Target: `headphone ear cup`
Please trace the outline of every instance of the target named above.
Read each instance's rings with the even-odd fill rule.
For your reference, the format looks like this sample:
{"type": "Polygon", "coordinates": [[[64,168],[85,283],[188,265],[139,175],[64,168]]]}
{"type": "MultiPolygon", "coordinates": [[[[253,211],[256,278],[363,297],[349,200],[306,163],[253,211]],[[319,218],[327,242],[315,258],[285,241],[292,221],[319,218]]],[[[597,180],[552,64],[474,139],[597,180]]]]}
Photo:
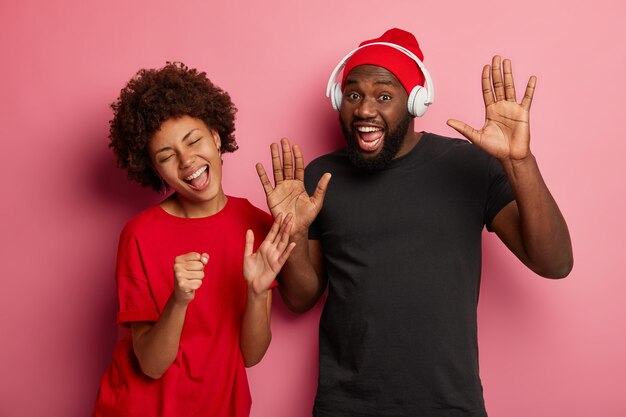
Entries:
{"type": "Polygon", "coordinates": [[[427,88],[422,86],[415,86],[409,95],[407,107],[410,114],[416,117],[420,117],[424,115],[427,110],[428,106],[426,103],[428,95],[427,88]]]}
{"type": "Polygon", "coordinates": [[[333,108],[337,111],[339,111],[341,106],[342,98],[341,84],[339,83],[335,83],[332,88],[331,95],[331,101],[333,108]]]}

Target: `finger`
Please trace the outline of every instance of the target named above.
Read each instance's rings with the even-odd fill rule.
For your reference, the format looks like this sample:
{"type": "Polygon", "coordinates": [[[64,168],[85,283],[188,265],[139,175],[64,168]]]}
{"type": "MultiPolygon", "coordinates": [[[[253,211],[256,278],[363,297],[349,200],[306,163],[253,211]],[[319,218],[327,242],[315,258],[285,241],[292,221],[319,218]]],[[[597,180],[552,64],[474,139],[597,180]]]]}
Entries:
{"type": "Polygon", "coordinates": [[[449,119],[446,124],[454,129],[473,143],[479,139],[480,135],[477,130],[473,128],[465,123],[454,119],[449,119]]]}
{"type": "Polygon", "coordinates": [[[180,288],[187,287],[190,282],[195,281],[201,282],[204,278],[204,271],[184,271],[184,273],[176,275],[175,279],[176,285],[180,288]]]}
{"type": "Polygon", "coordinates": [[[244,252],[244,256],[248,256],[252,254],[253,253],[254,239],[254,234],[252,230],[248,229],[246,233],[245,242],[244,252]]]}
{"type": "Polygon", "coordinates": [[[262,164],[257,162],[256,166],[256,170],[263,187],[265,192],[266,196],[270,194],[273,190],[272,184],[271,183],[262,164]]]}
{"type": "Polygon", "coordinates": [[[193,280],[188,280],[182,283],[179,287],[182,291],[188,294],[192,293],[196,290],[200,288],[202,285],[202,281],[200,280],[195,279],[193,280]]]}
{"type": "Polygon", "coordinates": [[[291,242],[287,247],[281,254],[278,259],[278,264],[282,267],[286,261],[296,245],[296,243],[295,242],[291,242]]]}
{"type": "Polygon", "coordinates": [[[281,139],[281,144],[283,155],[283,172],[285,180],[289,180],[293,179],[293,159],[292,155],[291,148],[288,138],[281,139]]]}
{"type": "Polygon", "coordinates": [[[177,256],[174,261],[181,262],[194,261],[199,261],[201,258],[201,254],[197,252],[190,252],[185,254],[177,256]]]}
{"type": "Polygon", "coordinates": [[[485,107],[489,107],[490,105],[494,103],[494,98],[491,84],[490,71],[490,65],[484,65],[482,73],[482,86],[483,98],[485,107]]]}
{"type": "Polygon", "coordinates": [[[319,180],[315,190],[313,196],[311,197],[315,205],[320,208],[323,203],[329,182],[331,178],[331,173],[325,173],[319,180]]]}
{"type": "Polygon", "coordinates": [[[505,99],[505,94],[503,81],[502,77],[501,66],[501,57],[497,55],[492,58],[492,79],[496,101],[500,101],[505,99]]]}
{"type": "Polygon", "coordinates": [[[187,263],[194,262],[201,262],[203,255],[197,252],[190,252],[176,257],[174,263],[174,269],[176,270],[177,268],[182,269],[187,269],[187,263]]]}
{"type": "Polygon", "coordinates": [[[531,76],[528,82],[525,92],[524,96],[521,103],[522,107],[529,111],[531,106],[535,90],[537,78],[535,76],[531,76]]]}
{"type": "Polygon", "coordinates": [[[200,280],[190,280],[188,283],[188,288],[189,288],[193,291],[197,290],[198,289],[202,286],[202,281],[200,280]]]}
{"type": "Polygon", "coordinates": [[[185,271],[203,271],[206,264],[207,263],[204,263],[200,260],[196,261],[189,261],[185,262],[183,267],[185,271]]]}
{"type": "Polygon", "coordinates": [[[299,146],[297,145],[293,145],[293,151],[295,162],[295,179],[297,180],[304,181],[304,166],[303,157],[299,146]]]}
{"type": "Polygon", "coordinates": [[[281,229],[281,225],[283,220],[283,213],[279,213],[277,217],[275,219],[269,231],[266,236],[265,241],[270,242],[268,243],[274,244],[275,241],[280,229],[281,229]]]}
{"type": "Polygon", "coordinates": [[[512,65],[510,60],[506,59],[503,62],[504,81],[505,97],[507,101],[516,102],[516,94],[514,84],[514,80],[512,70],[512,65]]]}
{"type": "Polygon", "coordinates": [[[281,225],[281,229],[277,238],[276,245],[276,249],[280,252],[284,251],[285,247],[289,244],[289,235],[292,225],[290,221],[285,220],[281,225]]]}
{"type": "Polygon", "coordinates": [[[204,271],[198,270],[189,270],[185,272],[185,273],[180,279],[181,282],[192,281],[202,281],[204,278],[204,271]]]}
{"type": "Polygon", "coordinates": [[[275,184],[277,185],[283,182],[283,172],[279,152],[278,145],[274,143],[271,144],[272,168],[273,166],[274,180],[275,184]]]}

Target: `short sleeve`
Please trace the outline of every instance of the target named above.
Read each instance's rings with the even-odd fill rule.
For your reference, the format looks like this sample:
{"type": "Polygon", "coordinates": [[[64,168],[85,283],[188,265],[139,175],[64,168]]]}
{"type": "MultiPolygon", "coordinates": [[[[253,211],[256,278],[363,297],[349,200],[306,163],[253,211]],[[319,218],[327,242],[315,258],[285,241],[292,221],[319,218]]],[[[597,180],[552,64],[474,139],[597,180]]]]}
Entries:
{"type": "Polygon", "coordinates": [[[152,295],[148,281],[146,277],[140,246],[137,237],[126,227],[121,236],[118,250],[116,270],[117,292],[118,296],[119,308],[117,319],[118,323],[127,323],[137,321],[156,321],[159,316],[155,301],[152,295]]]}
{"type": "Polygon", "coordinates": [[[499,161],[494,158],[490,158],[488,175],[489,181],[487,200],[485,208],[485,217],[484,219],[487,230],[493,232],[491,225],[492,221],[502,208],[515,199],[511,189],[508,179],[499,161]]]}

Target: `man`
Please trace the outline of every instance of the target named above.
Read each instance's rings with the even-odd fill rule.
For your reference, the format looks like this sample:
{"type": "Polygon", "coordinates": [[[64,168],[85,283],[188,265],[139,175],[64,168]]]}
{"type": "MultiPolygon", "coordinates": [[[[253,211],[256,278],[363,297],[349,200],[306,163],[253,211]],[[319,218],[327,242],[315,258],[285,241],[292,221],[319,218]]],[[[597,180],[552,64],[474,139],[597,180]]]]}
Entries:
{"type": "Polygon", "coordinates": [[[259,163],[257,167],[272,214],[289,213],[293,222],[291,237],[297,244],[281,274],[280,291],[288,307],[297,312],[311,308],[328,286],[328,295],[320,323],[319,384],[313,414],[318,417],[361,416],[486,417],[479,373],[476,318],[481,266],[481,237],[483,226],[494,232],[523,263],[543,277],[558,278],[568,276],[574,261],[566,223],[545,184],[530,148],[529,115],[536,79],[531,76],[521,103],[517,103],[510,62],[497,56],[481,72],[486,121],[480,131],[454,119],[447,122],[470,141],[446,138],[425,132],[414,132],[414,117],[422,114],[433,99],[419,46],[413,34],[393,28],[379,38],[365,42],[345,60],[342,77],[333,100],[340,113],[340,120],[347,147],[314,160],[304,173],[300,148],[282,139],[282,165],[278,145],[271,145],[275,188],[259,163]]]}

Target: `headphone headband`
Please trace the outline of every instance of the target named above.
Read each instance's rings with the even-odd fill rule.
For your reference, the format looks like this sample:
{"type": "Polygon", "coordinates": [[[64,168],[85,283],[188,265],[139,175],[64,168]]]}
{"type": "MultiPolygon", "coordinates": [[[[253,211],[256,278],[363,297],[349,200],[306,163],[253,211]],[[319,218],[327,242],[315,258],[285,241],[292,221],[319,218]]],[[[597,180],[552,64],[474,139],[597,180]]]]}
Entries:
{"type": "Polygon", "coordinates": [[[393,48],[403,53],[412,59],[417,65],[424,76],[425,86],[416,86],[413,91],[409,92],[409,111],[415,116],[420,116],[424,114],[428,106],[434,102],[435,92],[432,80],[422,61],[412,52],[406,48],[396,44],[387,42],[375,42],[363,45],[351,51],[340,61],[331,74],[326,89],[326,97],[330,97],[335,109],[339,111],[341,92],[341,85],[337,81],[337,77],[340,71],[344,69],[346,63],[353,54],[362,49],[370,46],[381,45],[393,48]],[[415,93],[419,93],[419,100],[415,101],[418,94],[415,93]]]}

